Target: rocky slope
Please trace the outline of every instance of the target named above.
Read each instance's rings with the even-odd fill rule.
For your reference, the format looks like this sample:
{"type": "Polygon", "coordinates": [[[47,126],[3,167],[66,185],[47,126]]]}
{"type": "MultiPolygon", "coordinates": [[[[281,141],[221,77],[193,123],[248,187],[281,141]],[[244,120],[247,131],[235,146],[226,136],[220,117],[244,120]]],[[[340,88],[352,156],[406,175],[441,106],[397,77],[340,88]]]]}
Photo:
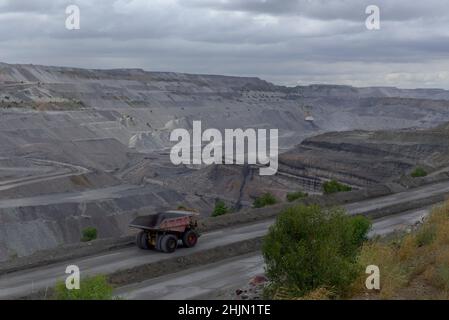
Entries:
{"type": "Polygon", "coordinates": [[[357,131],[328,133],[307,139],[295,148],[282,155],[280,160],[283,168],[309,176],[320,177],[324,179],[335,178],[355,185],[364,186],[375,183],[392,181],[403,175],[409,175],[412,170],[418,166],[425,168],[428,172],[437,172],[449,168],[449,125],[445,124],[429,129],[416,129],[418,128],[383,131],[357,131]]]}

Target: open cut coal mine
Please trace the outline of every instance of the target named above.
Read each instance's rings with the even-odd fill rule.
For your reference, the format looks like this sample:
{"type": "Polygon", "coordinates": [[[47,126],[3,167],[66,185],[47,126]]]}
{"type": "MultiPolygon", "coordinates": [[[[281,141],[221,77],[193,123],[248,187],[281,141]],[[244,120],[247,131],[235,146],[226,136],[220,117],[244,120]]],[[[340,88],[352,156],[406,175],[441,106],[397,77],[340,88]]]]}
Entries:
{"type": "Polygon", "coordinates": [[[154,72],[135,69],[99,70],[0,63],[0,260],[6,260],[80,241],[83,228],[93,227],[97,228],[99,238],[117,237],[129,233],[128,222],[138,214],[182,207],[196,209],[204,216],[209,216],[217,200],[221,198],[234,212],[250,207],[257,196],[269,191],[283,202],[288,192],[303,190],[312,193],[319,193],[321,181],[335,178],[359,188],[389,181],[419,165],[434,173],[444,169],[447,163],[447,144],[449,113],[449,91],[433,89],[404,90],[395,88],[356,88],[347,86],[319,85],[291,87],[279,86],[257,78],[154,72]],[[174,166],[169,157],[171,130],[178,128],[191,129],[194,120],[201,120],[204,128],[228,129],[243,128],[278,129],[281,153],[279,174],[269,177],[258,176],[258,169],[246,166],[174,166]]]}

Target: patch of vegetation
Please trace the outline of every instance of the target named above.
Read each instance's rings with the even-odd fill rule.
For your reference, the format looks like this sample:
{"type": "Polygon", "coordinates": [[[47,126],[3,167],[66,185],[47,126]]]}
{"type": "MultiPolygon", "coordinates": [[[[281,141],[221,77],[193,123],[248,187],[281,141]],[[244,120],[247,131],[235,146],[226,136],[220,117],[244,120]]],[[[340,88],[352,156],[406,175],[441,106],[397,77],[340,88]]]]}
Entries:
{"type": "MultiPolygon", "coordinates": [[[[359,257],[359,264],[363,266],[376,265],[380,268],[381,276],[381,289],[373,298],[393,299],[391,298],[406,299],[449,299],[449,201],[443,205],[434,208],[429,216],[419,228],[395,241],[383,241],[379,239],[371,241],[364,246],[359,257]]],[[[352,295],[358,296],[374,294],[365,291],[364,283],[367,275],[361,274],[359,278],[354,284],[353,288],[357,288],[352,295]]]]}
{"type": "Polygon", "coordinates": [[[343,209],[325,209],[316,205],[309,206],[299,205],[287,209],[279,215],[276,222],[270,229],[263,243],[262,250],[266,265],[267,275],[271,283],[265,294],[272,298],[302,298],[319,290],[320,293],[327,292],[337,296],[343,296],[361,271],[356,259],[372,225],[365,217],[352,217],[347,215],[343,209]]]}
{"type": "Polygon", "coordinates": [[[61,281],[57,283],[54,290],[54,294],[53,298],[57,300],[109,300],[113,299],[113,288],[108,282],[106,276],[99,275],[94,277],[86,278],[80,282],[80,290],[68,290],[66,287],[65,282],[61,281]]]}
{"type": "Polygon", "coordinates": [[[420,177],[424,177],[428,175],[428,174],[423,168],[419,167],[418,167],[416,168],[415,168],[411,174],[411,177],[415,178],[420,177]]]}
{"type": "Polygon", "coordinates": [[[328,181],[323,184],[323,190],[324,194],[331,194],[341,192],[347,192],[352,190],[352,188],[351,187],[341,183],[336,180],[330,180],[332,181],[328,181]]]}
{"type": "Polygon", "coordinates": [[[351,230],[353,230],[352,235],[353,243],[356,247],[368,240],[368,233],[371,229],[372,228],[372,224],[370,220],[363,216],[359,215],[355,216],[352,216],[348,223],[349,223],[351,230]]]}
{"type": "Polygon", "coordinates": [[[225,201],[220,200],[216,202],[212,215],[212,217],[215,217],[227,214],[228,212],[229,214],[229,209],[224,202],[225,201]]]}
{"type": "Polygon", "coordinates": [[[275,196],[270,193],[266,193],[256,198],[253,204],[253,207],[256,208],[261,208],[267,206],[273,205],[277,203],[278,202],[275,196]]]}
{"type": "Polygon", "coordinates": [[[93,227],[87,227],[89,228],[85,228],[82,232],[82,236],[81,241],[84,242],[88,242],[97,239],[97,229],[93,227]]]}
{"type": "Polygon", "coordinates": [[[296,200],[308,197],[308,193],[303,193],[305,192],[297,191],[299,192],[288,193],[286,196],[286,198],[288,202],[292,202],[296,200]]]}

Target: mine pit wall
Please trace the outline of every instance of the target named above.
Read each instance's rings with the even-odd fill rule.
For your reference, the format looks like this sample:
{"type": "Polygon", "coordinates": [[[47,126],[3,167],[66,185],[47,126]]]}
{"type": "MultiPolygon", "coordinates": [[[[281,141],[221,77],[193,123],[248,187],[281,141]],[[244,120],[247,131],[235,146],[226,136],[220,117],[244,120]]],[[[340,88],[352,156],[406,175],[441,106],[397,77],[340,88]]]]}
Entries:
{"type": "Polygon", "coordinates": [[[304,191],[317,192],[322,192],[322,186],[323,182],[317,175],[313,176],[309,175],[307,170],[302,170],[298,168],[294,168],[281,163],[279,163],[278,173],[283,173],[295,176],[296,181],[300,183],[304,191]]]}
{"type": "MultiPolygon", "coordinates": [[[[367,133],[354,131],[345,133],[329,133],[307,139],[294,149],[280,156],[280,165],[295,171],[299,174],[307,176],[317,176],[324,179],[334,178],[352,185],[365,186],[377,183],[385,183],[402,174],[407,174],[416,166],[428,167],[429,171],[447,163],[447,156],[445,156],[447,149],[447,144],[439,141],[428,141],[422,137],[417,137],[413,143],[399,143],[400,139],[388,136],[393,132],[376,132],[371,135],[377,134],[377,140],[367,133]],[[436,155],[441,155],[439,159],[436,155]]],[[[397,135],[403,140],[408,141],[406,131],[398,131],[397,135]]],[[[426,131],[421,130],[425,136],[426,131]]]]}
{"type": "Polygon", "coordinates": [[[375,185],[376,181],[371,180],[344,172],[338,172],[332,171],[309,165],[305,167],[296,167],[280,162],[279,165],[279,170],[286,173],[305,178],[303,180],[304,190],[306,190],[318,192],[322,191],[322,186],[324,182],[334,179],[349,185],[360,188],[375,185]]]}

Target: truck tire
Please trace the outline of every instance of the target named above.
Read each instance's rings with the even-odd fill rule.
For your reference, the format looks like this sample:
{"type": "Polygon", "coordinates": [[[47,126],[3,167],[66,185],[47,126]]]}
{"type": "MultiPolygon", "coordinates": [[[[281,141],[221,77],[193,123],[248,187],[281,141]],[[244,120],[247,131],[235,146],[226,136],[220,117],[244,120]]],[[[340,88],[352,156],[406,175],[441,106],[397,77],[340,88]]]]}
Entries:
{"type": "Polygon", "coordinates": [[[135,242],[137,246],[139,249],[143,249],[141,245],[141,239],[143,231],[142,233],[142,231],[140,232],[136,235],[136,239],[135,242]]]}
{"type": "Polygon", "coordinates": [[[158,251],[163,251],[161,246],[162,240],[162,238],[165,236],[162,234],[157,234],[156,240],[156,244],[155,249],[158,251]]]}
{"type": "Polygon", "coordinates": [[[184,247],[189,248],[194,247],[197,243],[198,239],[198,235],[195,231],[191,230],[187,230],[183,235],[182,240],[184,247]]]}
{"type": "Polygon", "coordinates": [[[172,253],[176,250],[178,242],[178,240],[176,236],[171,234],[167,234],[163,236],[161,240],[161,250],[166,253],[172,253]]]}
{"type": "Polygon", "coordinates": [[[136,243],[139,248],[144,250],[148,250],[149,249],[148,236],[146,232],[142,231],[141,232],[140,231],[136,237],[136,243]]]}

